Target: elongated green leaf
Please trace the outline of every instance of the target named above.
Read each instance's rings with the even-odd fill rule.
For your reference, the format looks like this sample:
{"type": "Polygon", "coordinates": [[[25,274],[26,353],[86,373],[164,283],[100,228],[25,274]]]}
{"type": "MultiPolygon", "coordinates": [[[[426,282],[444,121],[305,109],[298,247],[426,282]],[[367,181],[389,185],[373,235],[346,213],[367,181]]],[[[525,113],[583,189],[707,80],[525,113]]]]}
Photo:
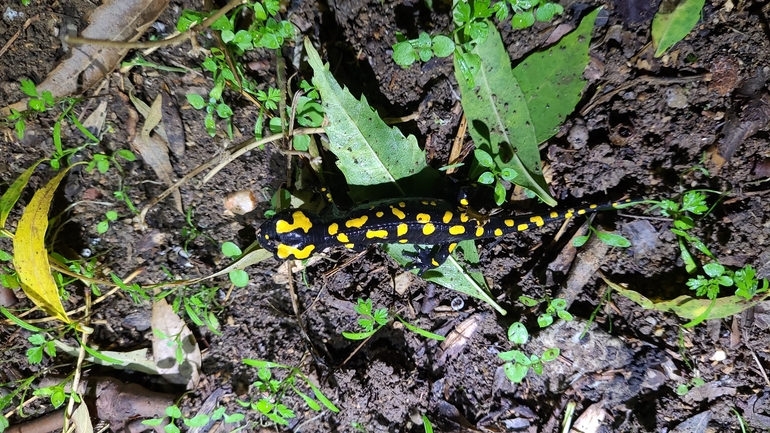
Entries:
{"type": "Polygon", "coordinates": [[[4,229],[7,218],[10,212],[20,197],[22,191],[26,186],[31,176],[35,169],[44,159],[42,159],[37,161],[20,175],[3,195],[0,199],[0,229],[4,229]]]}
{"type": "Polygon", "coordinates": [[[654,56],[659,57],[667,50],[686,36],[696,25],[700,17],[700,13],[705,3],[705,0],[683,0],[670,11],[665,8],[670,8],[671,2],[663,2],[660,8],[653,19],[651,28],[653,44],[656,48],[654,56]]]}
{"type": "MultiPolygon", "coordinates": [[[[486,41],[476,46],[472,52],[481,58],[481,66],[479,71],[473,78],[473,83],[469,82],[461,72],[458,56],[455,56],[455,75],[461,90],[462,98],[461,102],[468,121],[468,128],[477,148],[492,155],[499,169],[510,168],[517,172],[514,182],[533,191],[546,203],[553,206],[557,203],[550,195],[542,172],[537,138],[525,97],[512,71],[508,54],[503,45],[500,34],[492,23],[488,23],[489,33],[486,41]]],[[[484,170],[472,170],[470,178],[476,178],[484,170]]]]}
{"type": "Polygon", "coordinates": [[[429,195],[438,177],[437,172],[427,165],[424,151],[420,149],[414,136],[405,137],[397,128],[388,127],[375,111],[371,108],[364,97],[359,101],[346,89],[342,88],[323,64],[317,52],[306,38],[305,44],[308,60],[314,71],[313,83],[319,90],[328,121],[325,130],[330,139],[329,148],[338,158],[337,165],[345,176],[350,188],[350,195],[356,201],[405,196],[429,195]]]}
{"type": "Polygon", "coordinates": [[[589,59],[588,51],[596,17],[601,8],[597,9],[584,17],[577,29],[565,36],[555,45],[543,51],[531,54],[512,70],[524,95],[535,131],[537,143],[541,143],[554,135],[569,114],[573,112],[581,97],[585,82],[582,76],[589,59]]]}
{"type": "MultiPolygon", "coordinates": [[[[451,289],[479,299],[487,303],[495,309],[502,315],[506,315],[507,311],[500,306],[489,294],[489,290],[482,280],[478,281],[472,277],[451,254],[442,265],[434,270],[427,271],[422,277],[427,280],[451,289]]],[[[407,252],[415,253],[415,247],[412,245],[398,244],[386,244],[381,247],[403,266],[409,265],[414,259],[403,253],[407,252]]]]}

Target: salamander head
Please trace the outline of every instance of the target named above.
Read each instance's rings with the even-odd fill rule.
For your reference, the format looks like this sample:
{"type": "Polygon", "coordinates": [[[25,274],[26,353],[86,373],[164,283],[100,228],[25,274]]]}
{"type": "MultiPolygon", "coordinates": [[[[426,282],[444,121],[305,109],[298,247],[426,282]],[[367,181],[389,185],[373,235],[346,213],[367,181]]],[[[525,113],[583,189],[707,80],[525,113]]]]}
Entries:
{"type": "Polygon", "coordinates": [[[315,237],[310,230],[316,227],[321,227],[322,223],[318,215],[298,209],[290,209],[278,213],[261,224],[257,231],[257,238],[261,246],[274,254],[277,259],[306,259],[315,251],[316,247],[313,242],[315,237]]]}

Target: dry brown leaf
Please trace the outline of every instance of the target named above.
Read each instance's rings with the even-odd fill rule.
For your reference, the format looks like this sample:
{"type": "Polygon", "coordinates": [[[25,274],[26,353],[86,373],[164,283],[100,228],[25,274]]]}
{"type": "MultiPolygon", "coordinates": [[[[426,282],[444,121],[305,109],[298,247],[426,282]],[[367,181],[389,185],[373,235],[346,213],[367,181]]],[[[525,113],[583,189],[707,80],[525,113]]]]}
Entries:
{"type": "Polygon", "coordinates": [[[159,373],[170,383],[186,385],[188,390],[195,389],[200,379],[201,357],[201,351],[193,334],[169,304],[163,298],[153,304],[151,323],[153,331],[152,343],[154,360],[159,373]]]}
{"type": "MultiPolygon", "coordinates": [[[[152,131],[161,121],[162,96],[159,93],[149,110],[146,120],[141,130],[140,135],[136,137],[133,143],[134,148],[141,156],[145,163],[151,167],[159,179],[164,182],[167,186],[171,186],[175,183],[173,180],[174,172],[170,162],[168,145],[164,139],[158,134],[151,135],[152,131]]],[[[176,188],[172,193],[176,209],[181,213],[184,213],[182,205],[181,193],[176,188]]]]}
{"type": "Polygon", "coordinates": [[[75,410],[72,415],[72,421],[74,425],[75,433],[93,433],[94,431],[89,412],[87,405],[81,402],[75,410]]]}
{"type": "MultiPolygon", "coordinates": [[[[79,94],[90,88],[100,81],[117,66],[128,50],[94,45],[72,46],[72,55],[60,63],[37,88],[40,92],[51,91],[54,97],[59,97],[79,94]]],[[[80,35],[85,38],[118,41],[137,41],[168,5],[169,0],[107,0],[91,14],[88,27],[80,35]]],[[[26,99],[11,106],[16,110],[23,111],[26,107],[26,99]]],[[[7,116],[5,107],[2,114],[7,116]]]]}

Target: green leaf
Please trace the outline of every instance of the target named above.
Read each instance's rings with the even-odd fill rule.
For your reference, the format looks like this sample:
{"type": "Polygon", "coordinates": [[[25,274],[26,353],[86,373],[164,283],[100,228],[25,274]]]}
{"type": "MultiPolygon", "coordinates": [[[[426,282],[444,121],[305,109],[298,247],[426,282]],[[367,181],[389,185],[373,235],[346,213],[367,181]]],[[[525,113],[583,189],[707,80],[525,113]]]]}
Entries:
{"type": "Polygon", "coordinates": [[[234,269],[228,273],[229,278],[232,283],[237,287],[245,287],[248,285],[249,277],[248,273],[241,269],[234,269]]]}
{"type": "Polygon", "coordinates": [[[482,166],[491,169],[495,168],[495,164],[493,158],[488,153],[481,149],[474,149],[474,155],[478,163],[482,166]]]}
{"type": "Polygon", "coordinates": [[[519,297],[519,302],[528,307],[532,307],[536,306],[539,302],[535,299],[527,296],[522,295],[520,296],[519,297]]]}
{"type": "Polygon", "coordinates": [[[543,328],[550,326],[553,322],[554,321],[553,316],[547,314],[543,314],[543,315],[538,316],[537,322],[540,327],[543,328]]]}
{"type": "Polygon", "coordinates": [[[525,97],[525,101],[535,132],[537,143],[541,143],[554,135],[569,114],[573,112],[580,99],[586,83],[582,76],[589,60],[588,51],[595,20],[601,8],[597,9],[584,17],[577,29],[565,36],[556,44],[543,51],[531,54],[513,69],[513,74],[525,97]]]}
{"type": "Polygon", "coordinates": [[[511,22],[512,28],[517,29],[523,29],[527,28],[531,26],[535,23],[535,17],[532,11],[522,11],[524,12],[515,13],[512,18],[511,22]]]}
{"type": "Polygon", "coordinates": [[[103,234],[107,232],[109,228],[109,221],[103,220],[105,221],[100,221],[97,225],[96,229],[98,234],[103,234]]]}
{"type": "Polygon", "coordinates": [[[599,240],[606,244],[610,246],[616,247],[627,248],[631,246],[630,241],[621,235],[606,232],[597,230],[595,232],[599,240]]]}
{"type": "Polygon", "coordinates": [[[51,394],[50,401],[54,408],[58,408],[59,407],[64,403],[66,399],[66,395],[63,390],[64,389],[58,388],[51,394]]]}
{"type": "Polygon", "coordinates": [[[582,235],[584,236],[579,236],[574,238],[572,243],[574,247],[579,248],[583,246],[588,240],[590,236],[588,235],[582,235]]]}
{"type": "Polygon", "coordinates": [[[22,92],[31,97],[38,97],[39,95],[38,91],[33,81],[28,79],[26,79],[21,81],[21,87],[22,92]]]}
{"type": "Polygon", "coordinates": [[[184,425],[191,427],[202,427],[206,425],[210,421],[210,417],[205,414],[199,414],[194,417],[189,419],[184,419],[184,425]]]}
{"type": "Polygon", "coordinates": [[[725,267],[718,263],[708,263],[703,266],[703,270],[708,276],[713,278],[715,277],[722,276],[725,272],[725,267]]]}
{"type": "MultiPolygon", "coordinates": [[[[499,33],[494,26],[490,26],[488,39],[482,44],[476,45],[472,52],[481,59],[481,66],[472,83],[464,76],[458,56],[454,56],[455,66],[455,73],[462,95],[461,102],[468,120],[469,130],[476,146],[491,155],[499,168],[511,168],[517,172],[516,183],[535,192],[546,204],[555,205],[556,201],[550,196],[540,165],[540,155],[531,116],[525,97],[510,66],[510,60],[499,33]]],[[[478,176],[483,169],[471,169],[471,178],[478,176]]]]}
{"type": "Polygon", "coordinates": [[[518,363],[514,364],[511,363],[507,363],[503,365],[506,376],[514,383],[519,383],[524,379],[529,369],[530,366],[518,363]]]}
{"type": "Polygon", "coordinates": [[[415,50],[409,41],[403,41],[393,45],[393,54],[392,54],[394,62],[400,66],[405,68],[409,66],[414,63],[417,59],[417,54],[415,50]]]}
{"type": "Polygon", "coordinates": [[[520,345],[526,344],[528,340],[529,336],[528,332],[525,326],[520,322],[515,322],[509,327],[507,335],[509,340],[515,344],[520,345]]]}
{"type": "Polygon", "coordinates": [[[495,182],[495,177],[493,173],[488,171],[481,174],[478,179],[478,182],[485,185],[490,185],[495,182]]]}
{"type": "Polygon", "coordinates": [[[189,103],[196,109],[201,109],[206,106],[206,104],[203,97],[197,94],[187,94],[186,97],[189,103]]]}
{"type": "Polygon", "coordinates": [[[180,418],[182,415],[181,411],[179,407],[175,405],[173,405],[166,408],[165,412],[167,416],[176,419],[176,418],[180,418]]]}
{"type": "Polygon", "coordinates": [[[125,149],[121,149],[117,151],[116,155],[121,157],[127,161],[128,161],[132,162],[136,160],[136,156],[135,155],[132,151],[125,149]]]}
{"type": "Polygon", "coordinates": [[[445,337],[428,331],[411,324],[396,314],[396,318],[408,329],[414,332],[427,338],[433,339],[439,341],[445,340],[445,337]]]}
{"type": "Polygon", "coordinates": [[[150,419],[144,420],[140,423],[143,425],[152,426],[158,426],[162,424],[164,420],[163,418],[153,418],[155,419],[150,419]]]}
{"type": "Polygon", "coordinates": [[[447,57],[453,53],[455,49],[455,45],[453,41],[448,37],[443,35],[438,35],[433,37],[432,42],[432,49],[434,54],[438,57],[447,57]]]}
{"type": "Polygon", "coordinates": [[[230,117],[234,114],[232,110],[228,105],[224,103],[221,103],[217,105],[216,110],[217,113],[220,118],[225,118],[225,119],[230,117]]]}
{"type": "Polygon", "coordinates": [[[309,62],[314,71],[313,83],[319,91],[329,124],[325,129],[330,141],[329,147],[338,159],[337,164],[350,186],[350,195],[355,201],[372,200],[402,196],[430,195],[434,182],[438,179],[438,173],[427,165],[424,152],[413,135],[406,137],[396,128],[388,127],[376,112],[369,105],[363,95],[360,101],[354,98],[347,89],[342,89],[322,62],[317,52],[306,37],[305,44],[309,62]]]}
{"type": "MultiPolygon", "coordinates": [[[[502,315],[507,314],[507,311],[500,306],[489,294],[489,290],[482,277],[479,281],[473,278],[451,254],[442,265],[434,270],[430,270],[423,274],[423,278],[429,281],[476,298],[490,305],[502,315]]],[[[407,252],[414,253],[416,250],[414,245],[398,244],[383,244],[381,247],[387,252],[399,263],[403,266],[411,264],[414,257],[403,253],[407,252]]]]}
{"type": "Polygon", "coordinates": [[[233,242],[227,241],[222,244],[221,250],[223,254],[227,257],[237,257],[242,254],[242,250],[233,242]]]}
{"type": "Polygon", "coordinates": [[[359,333],[354,333],[343,331],[342,334],[344,338],[357,341],[359,340],[363,340],[370,337],[372,335],[378,331],[376,330],[371,330],[371,331],[359,333]]]}
{"type": "Polygon", "coordinates": [[[662,2],[660,8],[653,19],[651,31],[653,44],[656,48],[654,56],[659,57],[667,50],[686,36],[695,26],[700,18],[700,14],[706,0],[684,0],[678,3],[668,2],[662,2]],[[668,10],[673,3],[675,5],[673,10],[668,10]]]}

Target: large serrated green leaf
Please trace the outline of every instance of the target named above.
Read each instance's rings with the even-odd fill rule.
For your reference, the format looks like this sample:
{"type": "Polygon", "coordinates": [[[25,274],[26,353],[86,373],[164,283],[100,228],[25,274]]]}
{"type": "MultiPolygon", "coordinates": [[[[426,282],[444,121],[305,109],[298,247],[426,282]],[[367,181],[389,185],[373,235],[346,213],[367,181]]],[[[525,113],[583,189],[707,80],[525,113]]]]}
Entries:
{"type": "MultiPolygon", "coordinates": [[[[427,271],[423,277],[427,280],[478,299],[487,303],[495,309],[502,315],[506,315],[507,311],[500,306],[489,294],[489,288],[485,283],[483,277],[475,279],[471,272],[470,274],[451,254],[442,265],[434,270],[427,271]]],[[[394,244],[386,244],[381,247],[403,266],[407,266],[414,260],[405,253],[413,253],[416,251],[414,245],[394,244]]]]}
{"type": "Polygon", "coordinates": [[[684,0],[673,8],[673,10],[666,10],[670,3],[663,2],[660,8],[653,19],[651,28],[653,44],[656,48],[654,56],[659,57],[667,50],[686,36],[696,25],[700,17],[700,13],[705,3],[705,0],[684,0]]]}
{"type": "Polygon", "coordinates": [[[308,61],[314,71],[313,83],[319,90],[328,121],[325,130],[330,139],[329,148],[338,158],[337,165],[345,176],[350,188],[350,195],[355,201],[404,196],[419,196],[429,194],[439,176],[437,172],[427,165],[424,151],[419,146],[414,136],[405,137],[398,128],[388,127],[362,96],[360,102],[346,89],[342,88],[323,64],[317,52],[309,41],[305,39],[308,61]]]}
{"type": "MultiPolygon", "coordinates": [[[[350,187],[350,195],[356,202],[371,201],[382,198],[431,196],[430,191],[438,179],[438,173],[426,164],[424,151],[420,150],[413,136],[405,137],[398,129],[388,127],[367,103],[365,97],[358,101],[347,90],[342,89],[322,63],[320,57],[309,41],[305,38],[305,46],[310,64],[314,71],[313,83],[319,90],[328,121],[325,129],[330,141],[329,147],[338,159],[337,163],[350,187]]],[[[468,294],[488,303],[502,314],[507,314],[487,293],[488,288],[479,284],[452,256],[441,267],[425,275],[425,279],[453,290],[468,294]]],[[[382,246],[396,261],[405,266],[414,261],[413,257],[404,254],[405,251],[416,251],[413,245],[392,244],[382,246]]]]}
{"type": "MultiPolygon", "coordinates": [[[[510,168],[516,171],[515,183],[531,190],[546,203],[553,206],[557,202],[550,196],[540,165],[540,156],[534,127],[525,96],[517,82],[511,68],[510,60],[499,33],[492,23],[488,23],[489,32],[486,41],[475,46],[472,52],[481,58],[481,66],[479,71],[473,78],[473,83],[469,82],[462,73],[456,55],[454,60],[455,73],[462,95],[461,101],[468,123],[468,128],[477,148],[485,151],[494,157],[496,165],[501,169],[510,168]]],[[[483,166],[480,170],[472,170],[471,177],[475,178],[484,170],[483,166]]]]}
{"type": "Polygon", "coordinates": [[[600,7],[583,18],[578,28],[564,37],[555,45],[543,51],[531,54],[512,70],[525,97],[534,128],[537,142],[541,143],[553,136],[569,114],[573,112],[580,99],[585,83],[582,76],[589,59],[588,52],[595,20],[600,10],[600,7]]]}

